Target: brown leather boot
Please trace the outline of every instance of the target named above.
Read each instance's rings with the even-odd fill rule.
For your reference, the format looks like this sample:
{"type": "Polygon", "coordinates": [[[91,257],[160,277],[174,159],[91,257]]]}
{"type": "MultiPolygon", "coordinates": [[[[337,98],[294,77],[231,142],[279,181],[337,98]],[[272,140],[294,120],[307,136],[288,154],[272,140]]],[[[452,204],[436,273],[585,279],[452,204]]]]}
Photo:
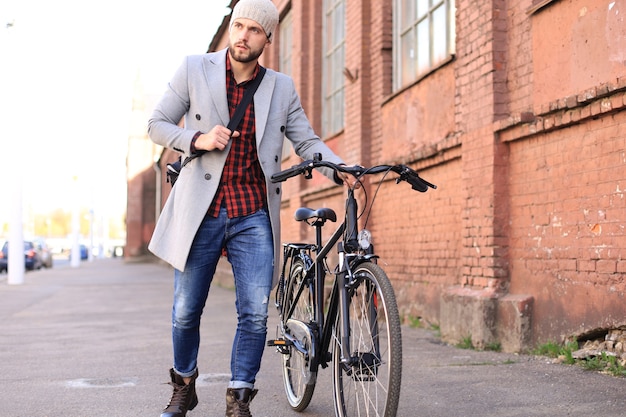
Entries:
{"type": "Polygon", "coordinates": [[[198,400],[195,389],[195,382],[198,376],[198,371],[192,376],[189,384],[185,384],[183,378],[172,369],[170,369],[171,382],[168,383],[173,387],[172,396],[168,404],[161,414],[161,417],[185,417],[187,412],[188,411],[194,409],[198,403],[198,400]]]}
{"type": "Polygon", "coordinates": [[[247,388],[242,388],[238,389],[228,388],[226,394],[226,417],[252,417],[249,407],[250,403],[257,394],[258,390],[247,388]]]}

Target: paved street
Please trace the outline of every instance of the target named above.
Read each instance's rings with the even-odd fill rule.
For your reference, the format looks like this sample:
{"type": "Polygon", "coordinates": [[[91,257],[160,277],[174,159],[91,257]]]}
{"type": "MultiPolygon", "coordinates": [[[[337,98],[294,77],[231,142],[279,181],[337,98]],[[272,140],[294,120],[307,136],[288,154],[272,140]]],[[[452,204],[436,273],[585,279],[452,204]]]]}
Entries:
{"type": "MultiPolygon", "coordinates": [[[[78,269],[67,266],[26,273],[24,285],[8,286],[6,273],[0,275],[0,361],[2,368],[0,375],[0,417],[157,417],[169,398],[168,370],[171,365],[170,324],[172,273],[168,267],[155,263],[129,263],[118,258],[82,263],[78,269]]],[[[585,371],[578,367],[554,364],[549,359],[530,356],[465,350],[441,344],[431,331],[403,327],[404,363],[401,405],[398,415],[403,417],[422,416],[626,416],[626,380],[585,371]]],[[[188,417],[223,417],[225,388],[229,377],[230,346],[234,330],[234,295],[231,290],[214,286],[204,313],[198,387],[200,404],[188,417]]],[[[254,417],[283,416],[328,417],[333,415],[330,370],[322,370],[312,403],[305,412],[298,414],[289,409],[284,395],[278,354],[268,347],[257,384],[259,394],[252,404],[254,417]]],[[[271,306],[270,335],[275,328],[277,314],[271,306]]]]}

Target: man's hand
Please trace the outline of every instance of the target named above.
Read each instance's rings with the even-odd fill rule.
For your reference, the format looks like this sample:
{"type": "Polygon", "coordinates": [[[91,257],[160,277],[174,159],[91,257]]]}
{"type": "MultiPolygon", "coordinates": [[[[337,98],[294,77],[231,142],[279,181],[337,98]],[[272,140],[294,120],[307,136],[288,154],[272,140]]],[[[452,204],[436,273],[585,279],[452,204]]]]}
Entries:
{"type": "Polygon", "coordinates": [[[231,133],[229,129],[221,125],[217,125],[207,133],[201,134],[196,140],[195,145],[195,149],[209,151],[216,150],[224,150],[231,138],[240,136],[240,132],[236,131],[231,133]]]}
{"type": "Polygon", "coordinates": [[[351,188],[357,189],[361,187],[361,183],[358,181],[356,179],[353,175],[347,173],[341,172],[337,172],[337,174],[338,178],[342,180],[344,184],[345,185],[351,188]]]}

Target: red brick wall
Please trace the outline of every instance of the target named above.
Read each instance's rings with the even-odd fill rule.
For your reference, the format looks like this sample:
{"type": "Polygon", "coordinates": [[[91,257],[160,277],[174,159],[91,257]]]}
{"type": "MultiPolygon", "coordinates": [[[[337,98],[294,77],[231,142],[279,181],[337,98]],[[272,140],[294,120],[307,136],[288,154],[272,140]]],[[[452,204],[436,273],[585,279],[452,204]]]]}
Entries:
{"type": "Polygon", "coordinates": [[[624,75],[624,61],[626,61],[626,28],[623,15],[626,5],[623,1],[601,0],[590,2],[583,0],[571,0],[563,4],[557,4],[532,17],[533,33],[532,41],[533,49],[533,103],[536,110],[546,103],[562,96],[563,92],[577,92],[584,91],[597,85],[624,75]]]}
{"type": "Polygon", "coordinates": [[[542,340],[587,331],[592,327],[609,327],[616,322],[624,320],[624,295],[626,291],[626,239],[624,235],[624,221],[626,217],[626,153],[625,149],[626,113],[622,112],[551,133],[541,134],[527,140],[511,143],[510,176],[511,226],[510,231],[511,291],[529,293],[535,297],[536,316],[542,319],[534,324],[536,338],[542,340]]]}
{"type": "Polygon", "coordinates": [[[508,33],[506,39],[507,43],[503,51],[506,61],[506,92],[508,96],[508,108],[510,114],[518,114],[532,109],[533,91],[533,56],[534,52],[532,39],[533,35],[533,20],[529,18],[527,12],[533,0],[508,0],[507,21],[508,33]]]}
{"type": "Polygon", "coordinates": [[[626,245],[623,226],[626,216],[623,194],[626,159],[626,117],[623,112],[626,71],[611,58],[626,50],[619,42],[624,26],[616,22],[616,16],[624,11],[625,3],[602,1],[592,3],[573,1],[555,3],[537,13],[526,16],[522,14],[529,6],[528,1],[509,4],[509,82],[512,116],[500,125],[506,126],[497,137],[509,145],[507,183],[504,188],[510,213],[508,223],[509,292],[531,294],[534,298],[533,341],[555,340],[599,328],[608,328],[624,324],[623,303],[625,291],[623,262],[626,245]]]}

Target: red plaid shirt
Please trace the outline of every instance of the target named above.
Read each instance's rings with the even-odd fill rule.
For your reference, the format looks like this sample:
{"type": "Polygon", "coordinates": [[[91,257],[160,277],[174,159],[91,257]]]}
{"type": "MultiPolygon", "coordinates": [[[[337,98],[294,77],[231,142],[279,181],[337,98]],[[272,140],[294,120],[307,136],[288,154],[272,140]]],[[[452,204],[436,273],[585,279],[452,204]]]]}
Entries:
{"type": "MultiPolygon", "coordinates": [[[[258,157],[256,146],[256,134],[254,104],[252,100],[245,112],[239,125],[236,129],[242,135],[231,139],[232,144],[226,160],[219,187],[212,203],[208,211],[209,216],[217,217],[221,206],[225,205],[229,218],[245,216],[253,213],[266,206],[266,181],[258,157]]],[[[226,75],[227,95],[230,117],[234,115],[235,109],[241,100],[250,81],[256,77],[259,71],[258,63],[250,80],[237,84],[231,69],[230,58],[226,58],[226,75]]]]}

